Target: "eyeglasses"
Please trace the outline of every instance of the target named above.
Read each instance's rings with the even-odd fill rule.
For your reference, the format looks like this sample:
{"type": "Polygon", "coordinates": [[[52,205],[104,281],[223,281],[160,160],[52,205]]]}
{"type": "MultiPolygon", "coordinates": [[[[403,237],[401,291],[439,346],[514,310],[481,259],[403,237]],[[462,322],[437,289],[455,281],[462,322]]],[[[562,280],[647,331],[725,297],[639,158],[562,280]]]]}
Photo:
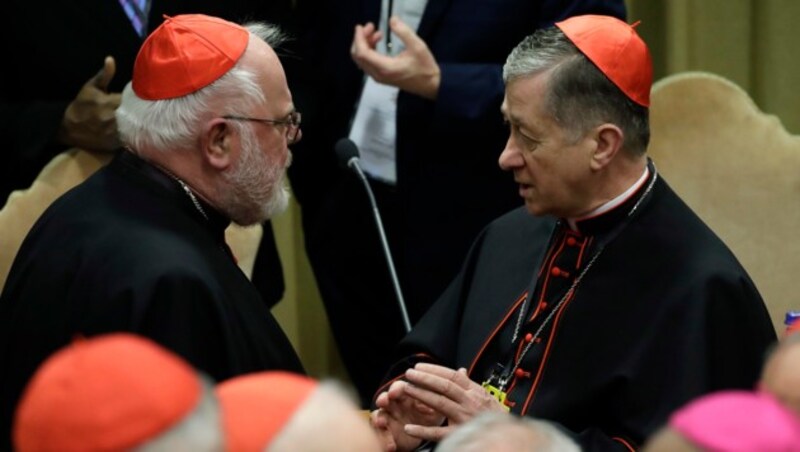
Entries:
{"type": "Polygon", "coordinates": [[[252,121],[272,125],[282,125],[286,126],[286,136],[288,144],[293,144],[297,142],[299,134],[302,117],[301,112],[293,111],[288,115],[286,119],[275,120],[273,119],[266,119],[228,115],[222,116],[222,118],[230,120],[247,121],[252,121]]]}

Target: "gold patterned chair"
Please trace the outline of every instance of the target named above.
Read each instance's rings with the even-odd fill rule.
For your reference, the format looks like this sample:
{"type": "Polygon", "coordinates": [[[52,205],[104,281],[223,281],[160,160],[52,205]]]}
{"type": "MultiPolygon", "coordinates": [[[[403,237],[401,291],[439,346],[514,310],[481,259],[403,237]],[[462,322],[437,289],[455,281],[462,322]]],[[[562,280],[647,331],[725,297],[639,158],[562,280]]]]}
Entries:
{"type": "Polygon", "coordinates": [[[652,89],[651,122],[652,138],[649,152],[659,170],[674,189],[729,246],[752,277],[765,300],[776,328],[781,332],[784,313],[790,309],[800,309],[800,298],[797,294],[797,282],[800,277],[800,243],[795,234],[800,228],[800,137],[788,133],[777,117],[762,113],[745,91],[730,81],[709,73],[689,72],[670,76],[656,83],[652,89]]]}
{"type": "MultiPolygon", "coordinates": [[[[46,165],[30,188],[13,192],[0,212],[0,289],[1,292],[14,258],[30,228],[49,205],[62,194],[84,180],[112,159],[109,154],[97,154],[77,149],[73,149],[58,155],[46,165]]],[[[226,239],[238,261],[239,266],[250,279],[258,247],[263,232],[260,225],[254,227],[244,228],[233,225],[226,230],[226,239]]]]}

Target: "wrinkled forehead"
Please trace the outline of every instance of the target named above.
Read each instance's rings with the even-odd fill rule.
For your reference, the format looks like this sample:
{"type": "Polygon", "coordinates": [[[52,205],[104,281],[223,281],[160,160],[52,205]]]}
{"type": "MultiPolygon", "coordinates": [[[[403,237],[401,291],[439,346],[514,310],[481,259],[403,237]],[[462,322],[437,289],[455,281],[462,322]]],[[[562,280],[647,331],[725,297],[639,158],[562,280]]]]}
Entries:
{"type": "Polygon", "coordinates": [[[524,122],[525,118],[531,115],[543,116],[547,115],[546,105],[547,99],[547,85],[549,77],[547,73],[539,73],[513,79],[506,86],[505,95],[501,107],[501,111],[507,119],[520,122],[524,122]]]}

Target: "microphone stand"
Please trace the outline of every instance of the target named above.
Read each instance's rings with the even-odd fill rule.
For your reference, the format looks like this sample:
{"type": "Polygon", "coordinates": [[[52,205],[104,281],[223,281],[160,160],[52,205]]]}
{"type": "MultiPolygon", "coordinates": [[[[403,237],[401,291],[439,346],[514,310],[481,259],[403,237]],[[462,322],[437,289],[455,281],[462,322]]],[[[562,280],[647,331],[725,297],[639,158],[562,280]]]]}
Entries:
{"type": "Polygon", "coordinates": [[[397,275],[381,218],[373,192],[369,183],[359,164],[357,157],[353,157],[347,161],[347,166],[354,170],[365,187],[367,193],[370,200],[382,245],[386,255],[394,290],[397,298],[403,321],[406,333],[411,332],[411,325],[397,275]]]}

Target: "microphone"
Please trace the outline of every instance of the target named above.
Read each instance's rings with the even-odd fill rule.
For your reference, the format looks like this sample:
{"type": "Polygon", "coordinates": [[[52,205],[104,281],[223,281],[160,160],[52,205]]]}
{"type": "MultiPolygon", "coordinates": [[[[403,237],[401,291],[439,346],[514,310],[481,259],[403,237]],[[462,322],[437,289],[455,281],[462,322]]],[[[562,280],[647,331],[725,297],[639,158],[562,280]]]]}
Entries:
{"type": "Polygon", "coordinates": [[[377,204],[369,183],[360,165],[359,151],[355,143],[348,138],[342,138],[335,144],[334,149],[340,165],[353,171],[361,181],[368,195],[369,201],[372,207],[373,213],[381,241],[383,251],[390,273],[406,333],[410,332],[411,325],[397,275],[377,204]]]}
{"type": "Polygon", "coordinates": [[[336,142],[334,149],[340,165],[344,168],[356,169],[353,168],[359,166],[359,151],[355,143],[348,138],[342,138],[336,142]]]}

